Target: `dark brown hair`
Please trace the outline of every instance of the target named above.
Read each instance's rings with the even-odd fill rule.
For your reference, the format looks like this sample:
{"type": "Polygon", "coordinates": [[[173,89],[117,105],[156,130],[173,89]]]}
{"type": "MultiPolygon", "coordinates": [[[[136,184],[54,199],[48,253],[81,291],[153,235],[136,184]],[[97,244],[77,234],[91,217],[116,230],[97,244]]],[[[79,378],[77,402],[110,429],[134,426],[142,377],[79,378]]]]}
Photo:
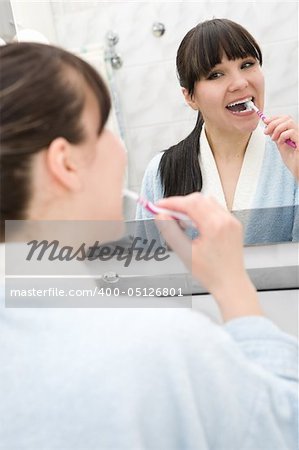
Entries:
{"type": "MultiPolygon", "coordinates": [[[[212,19],[199,24],[188,32],[183,39],[178,49],[176,61],[178,78],[181,86],[187,89],[191,97],[194,92],[195,83],[208,75],[213,67],[221,62],[224,53],[229,60],[233,60],[250,56],[256,59],[262,66],[262,54],[259,46],[250,33],[240,25],[228,19],[212,19]]],[[[202,115],[199,111],[195,127],[188,137],[164,152],[159,165],[159,171],[165,197],[176,195],[185,195],[202,189],[202,177],[199,162],[200,145],[199,141],[203,123],[202,115]]]]}
{"type": "Polygon", "coordinates": [[[76,56],[58,47],[35,43],[15,43],[0,47],[0,120],[1,204],[1,236],[3,241],[4,220],[17,220],[26,218],[26,211],[31,194],[30,181],[30,168],[34,154],[48,147],[55,138],[63,137],[71,143],[76,144],[85,140],[85,133],[80,121],[85,103],[85,86],[89,87],[97,98],[100,112],[99,134],[106,123],[110,110],[110,98],[107,88],[99,74],[87,63],[76,56]]]}

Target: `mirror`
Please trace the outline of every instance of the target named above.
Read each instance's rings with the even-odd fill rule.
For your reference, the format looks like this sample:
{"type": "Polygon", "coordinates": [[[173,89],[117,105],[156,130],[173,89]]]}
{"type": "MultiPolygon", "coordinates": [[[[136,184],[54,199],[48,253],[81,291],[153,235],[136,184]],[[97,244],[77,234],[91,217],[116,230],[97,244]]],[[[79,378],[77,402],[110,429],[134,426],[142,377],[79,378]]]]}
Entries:
{"type": "MultiPolygon", "coordinates": [[[[268,115],[289,114],[298,122],[298,6],[296,2],[244,2],[240,3],[230,2],[103,2],[92,1],[86,2],[65,1],[21,2],[10,0],[17,29],[32,28],[44,34],[49,41],[76,52],[96,66],[109,83],[114,105],[110,126],[124,139],[128,152],[127,188],[139,192],[144,171],[152,157],[186,137],[194,127],[196,120],[196,112],[186,105],[176,76],[175,59],[177,48],[186,32],[201,21],[215,17],[227,17],[243,25],[256,39],[262,48],[264,62],[263,67],[266,83],[265,111],[268,115]]],[[[275,204],[272,211],[259,206],[255,211],[255,223],[260,225],[261,233],[255,229],[247,244],[270,242],[279,242],[281,238],[281,225],[275,219],[275,204]],[[276,227],[275,236],[267,231],[276,227]]],[[[295,214],[294,206],[285,204],[280,215],[283,224],[286,217],[295,214]]],[[[135,202],[128,201],[126,205],[126,219],[133,220],[135,211],[135,202]]],[[[245,222],[252,219],[253,212],[243,211],[239,214],[245,222]]]]}

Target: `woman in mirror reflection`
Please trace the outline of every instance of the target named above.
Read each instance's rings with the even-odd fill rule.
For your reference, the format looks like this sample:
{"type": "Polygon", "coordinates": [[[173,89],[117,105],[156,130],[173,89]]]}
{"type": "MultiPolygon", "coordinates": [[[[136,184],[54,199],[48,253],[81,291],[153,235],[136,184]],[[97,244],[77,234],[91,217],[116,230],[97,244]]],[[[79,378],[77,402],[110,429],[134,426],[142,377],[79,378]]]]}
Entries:
{"type": "MultiPolygon", "coordinates": [[[[212,196],[222,205],[239,216],[246,226],[245,243],[255,243],[299,240],[298,195],[299,163],[298,126],[290,116],[277,116],[267,119],[267,127],[263,130],[258,126],[259,118],[255,111],[245,109],[244,101],[252,100],[261,112],[264,107],[264,77],[261,69],[262,63],[262,54],[259,46],[249,32],[240,25],[227,19],[213,19],[201,23],[187,33],[179,47],[176,60],[178,77],[186,101],[198,114],[196,125],[188,137],[152,159],[147,168],[143,179],[141,193],[145,197],[154,202],[161,198],[176,195],[185,195],[198,191],[212,196]],[[284,142],[289,138],[297,144],[295,151],[284,142]]],[[[138,205],[136,219],[144,219],[151,215],[138,205]]]]}
{"type": "MultiPolygon", "coordinates": [[[[215,201],[197,192],[185,197],[165,199],[165,206],[188,214],[200,231],[200,238],[188,242],[192,248],[192,271],[216,300],[225,323],[220,326],[201,313],[185,308],[144,308],[143,299],[119,298],[119,308],[94,307],[64,307],[66,299],[60,297],[53,300],[58,307],[5,308],[5,293],[2,284],[0,299],[0,447],[7,450],[169,449],[231,450],[250,449],[294,449],[297,444],[297,341],[263,316],[256,292],[244,268],[241,224],[215,201]]],[[[97,72],[77,57],[61,49],[41,44],[15,43],[0,48],[1,66],[0,104],[1,162],[1,221],[29,219],[37,226],[45,222],[67,221],[69,235],[73,235],[77,222],[88,221],[123,223],[122,194],[126,160],[124,150],[118,139],[105,127],[111,106],[108,90],[97,72]]],[[[184,258],[184,234],[175,222],[165,219],[162,231],[169,244],[184,258]]],[[[109,240],[118,239],[122,226],[110,229],[109,240]]],[[[55,280],[47,279],[47,286],[55,287],[55,280]]],[[[5,244],[8,256],[11,249],[10,244],[5,244]]],[[[106,305],[115,300],[107,296],[106,305]]]]}

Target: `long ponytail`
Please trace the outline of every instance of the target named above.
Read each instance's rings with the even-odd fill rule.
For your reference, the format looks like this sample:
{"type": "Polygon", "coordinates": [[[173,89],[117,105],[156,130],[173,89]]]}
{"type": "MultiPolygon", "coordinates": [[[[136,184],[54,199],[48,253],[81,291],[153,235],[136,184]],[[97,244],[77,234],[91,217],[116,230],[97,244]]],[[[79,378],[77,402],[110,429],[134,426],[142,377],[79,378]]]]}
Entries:
{"type": "Polygon", "coordinates": [[[200,144],[199,142],[203,124],[203,120],[200,112],[198,115],[196,124],[189,136],[177,144],[165,151],[161,159],[159,166],[159,172],[161,179],[164,197],[167,197],[175,195],[185,195],[197,191],[201,191],[202,187],[202,177],[199,162],[200,144]]]}

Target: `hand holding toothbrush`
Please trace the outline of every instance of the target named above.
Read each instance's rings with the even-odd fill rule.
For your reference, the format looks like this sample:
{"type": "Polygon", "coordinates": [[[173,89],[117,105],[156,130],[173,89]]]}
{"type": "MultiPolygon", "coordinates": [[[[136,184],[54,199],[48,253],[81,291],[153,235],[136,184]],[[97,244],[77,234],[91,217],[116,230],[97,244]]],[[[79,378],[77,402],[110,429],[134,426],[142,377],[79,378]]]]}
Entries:
{"type": "Polygon", "coordinates": [[[243,235],[241,223],[211,197],[198,193],[194,193],[186,196],[171,197],[161,200],[156,204],[165,210],[178,211],[188,216],[195,224],[199,232],[199,236],[191,241],[180,228],[177,221],[165,219],[171,219],[170,215],[160,214],[156,215],[157,225],[168,244],[175,251],[195,277],[202,283],[213,296],[217,302],[225,321],[238,317],[250,315],[261,315],[262,311],[259,305],[256,292],[245,270],[243,254],[243,235]]]}
{"type": "Polygon", "coordinates": [[[271,138],[276,144],[280,152],[282,158],[285,164],[299,182],[299,133],[298,126],[293,119],[289,116],[275,116],[270,118],[266,118],[263,122],[267,125],[265,129],[265,134],[270,136],[271,138]],[[295,142],[296,148],[290,146],[288,142],[295,142]]]}
{"type": "Polygon", "coordinates": [[[270,136],[272,140],[276,143],[282,158],[285,164],[297,180],[299,182],[299,137],[298,126],[290,116],[275,116],[268,119],[257,107],[251,100],[245,103],[247,109],[251,109],[255,111],[265,125],[265,134],[270,136]]]}

